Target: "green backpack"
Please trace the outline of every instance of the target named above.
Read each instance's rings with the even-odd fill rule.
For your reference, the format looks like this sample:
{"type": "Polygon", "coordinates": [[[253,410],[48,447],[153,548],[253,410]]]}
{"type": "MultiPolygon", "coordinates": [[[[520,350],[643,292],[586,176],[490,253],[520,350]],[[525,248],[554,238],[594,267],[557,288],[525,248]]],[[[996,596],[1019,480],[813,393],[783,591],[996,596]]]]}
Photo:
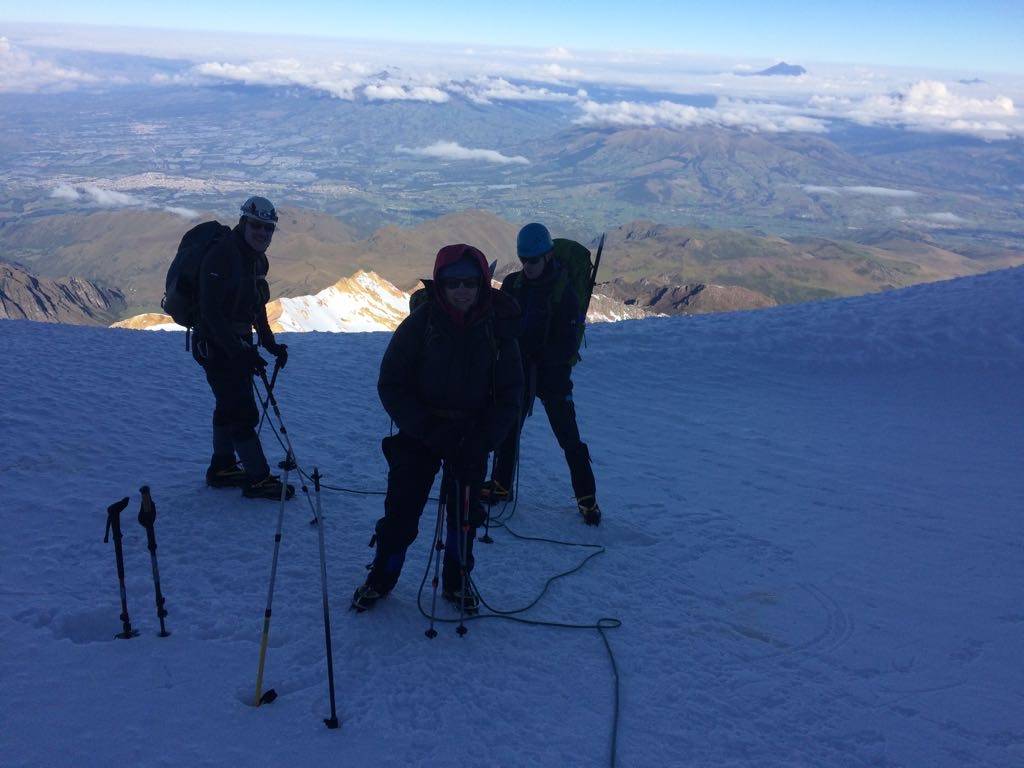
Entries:
{"type": "MultiPolygon", "coordinates": [[[[599,266],[604,243],[603,234],[598,245],[596,257],[591,261],[591,252],[579,242],[562,238],[554,238],[553,258],[561,264],[563,268],[550,294],[548,321],[553,313],[553,309],[561,300],[566,289],[572,290],[580,308],[580,314],[578,318],[576,350],[570,362],[573,366],[582,359],[579,353],[580,347],[585,345],[585,322],[599,266]]],[[[510,287],[517,291],[523,279],[520,271],[513,277],[510,287]]],[[[546,340],[549,329],[545,329],[546,340]]]]}

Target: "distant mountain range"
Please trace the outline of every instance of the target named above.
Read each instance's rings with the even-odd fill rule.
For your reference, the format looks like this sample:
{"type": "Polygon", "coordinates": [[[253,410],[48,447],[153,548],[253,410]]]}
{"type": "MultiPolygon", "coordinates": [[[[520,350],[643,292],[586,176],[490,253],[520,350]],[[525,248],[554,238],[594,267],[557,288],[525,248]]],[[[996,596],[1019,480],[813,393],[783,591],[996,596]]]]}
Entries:
{"type": "Polygon", "coordinates": [[[667,315],[686,314],[702,314],[774,307],[778,303],[772,298],[743,287],[704,284],[676,285],[665,279],[644,279],[633,283],[618,278],[612,282],[600,284],[599,290],[606,296],[623,301],[627,306],[636,307],[648,312],[667,315]]]}
{"type": "MultiPolygon", "coordinates": [[[[273,332],[368,332],[393,330],[408,315],[410,294],[397,288],[387,280],[372,272],[359,271],[315,295],[275,299],[266,307],[273,332]]],[[[606,295],[594,294],[587,316],[588,322],[613,322],[630,319],[639,319],[662,313],[660,309],[630,305],[606,295]]],[[[139,330],[185,330],[168,316],[160,313],[143,313],[115,323],[111,327],[139,330]]]]}
{"type": "MultiPolygon", "coordinates": [[[[770,300],[781,303],[859,294],[963,275],[1024,263],[1024,253],[991,245],[962,252],[943,246],[926,231],[896,224],[858,232],[856,240],[774,236],[750,230],[675,227],[639,220],[608,230],[600,282],[622,279],[626,285],[653,279],[663,286],[730,285],[745,288],[770,300]]],[[[431,273],[435,251],[442,245],[455,242],[471,242],[499,263],[499,274],[514,267],[517,225],[486,211],[472,210],[442,216],[412,227],[385,226],[363,240],[333,216],[307,210],[286,208],[270,251],[272,296],[312,296],[359,270],[372,271],[405,292],[431,273]]],[[[189,221],[166,211],[124,210],[28,217],[0,228],[0,251],[24,264],[36,276],[55,279],[71,274],[121,292],[125,304],[110,303],[112,318],[158,310],[165,274],[182,234],[206,215],[189,221]]],[[[615,299],[643,301],[643,296],[620,295],[615,299]]],[[[596,248],[596,233],[584,244],[596,248]]]]}

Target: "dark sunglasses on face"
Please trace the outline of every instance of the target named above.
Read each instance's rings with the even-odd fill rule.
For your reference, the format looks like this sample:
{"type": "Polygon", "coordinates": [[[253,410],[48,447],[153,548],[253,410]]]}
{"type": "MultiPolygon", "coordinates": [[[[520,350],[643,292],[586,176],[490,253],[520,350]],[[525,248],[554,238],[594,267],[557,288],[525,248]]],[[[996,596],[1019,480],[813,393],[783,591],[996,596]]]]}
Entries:
{"type": "Polygon", "coordinates": [[[274,223],[264,222],[260,222],[252,219],[248,219],[248,225],[257,231],[264,230],[270,233],[274,233],[276,226],[274,223]]]}
{"type": "Polygon", "coordinates": [[[533,266],[538,264],[543,261],[544,257],[543,255],[535,257],[529,258],[520,258],[520,261],[525,265],[533,266]]]}
{"type": "Polygon", "coordinates": [[[478,289],[480,284],[480,279],[476,277],[470,277],[468,278],[447,278],[442,280],[442,286],[447,290],[454,290],[463,286],[472,289],[478,289]]]}

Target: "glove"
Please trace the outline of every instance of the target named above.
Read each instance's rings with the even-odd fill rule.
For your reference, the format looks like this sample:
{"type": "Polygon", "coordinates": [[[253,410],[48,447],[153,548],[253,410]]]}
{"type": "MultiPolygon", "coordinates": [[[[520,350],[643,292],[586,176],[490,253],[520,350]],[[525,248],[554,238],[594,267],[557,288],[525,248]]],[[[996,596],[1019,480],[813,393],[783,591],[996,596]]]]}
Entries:
{"type": "Polygon", "coordinates": [[[431,451],[445,459],[452,460],[456,459],[459,452],[459,447],[463,440],[464,425],[452,423],[441,423],[430,430],[425,437],[424,441],[431,451]]]}
{"type": "Polygon", "coordinates": [[[288,360],[288,346],[285,344],[274,344],[266,346],[267,351],[276,358],[276,362],[279,368],[283,369],[285,367],[288,360]]]}

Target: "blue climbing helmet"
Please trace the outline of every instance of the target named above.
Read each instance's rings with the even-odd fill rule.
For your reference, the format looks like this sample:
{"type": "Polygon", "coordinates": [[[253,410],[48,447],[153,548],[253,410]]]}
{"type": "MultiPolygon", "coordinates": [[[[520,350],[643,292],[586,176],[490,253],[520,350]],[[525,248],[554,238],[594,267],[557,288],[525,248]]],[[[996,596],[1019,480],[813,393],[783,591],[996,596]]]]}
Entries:
{"type": "Polygon", "coordinates": [[[554,243],[548,230],[542,223],[529,223],[519,231],[517,239],[517,256],[521,259],[532,259],[543,255],[554,248],[554,243]]]}

